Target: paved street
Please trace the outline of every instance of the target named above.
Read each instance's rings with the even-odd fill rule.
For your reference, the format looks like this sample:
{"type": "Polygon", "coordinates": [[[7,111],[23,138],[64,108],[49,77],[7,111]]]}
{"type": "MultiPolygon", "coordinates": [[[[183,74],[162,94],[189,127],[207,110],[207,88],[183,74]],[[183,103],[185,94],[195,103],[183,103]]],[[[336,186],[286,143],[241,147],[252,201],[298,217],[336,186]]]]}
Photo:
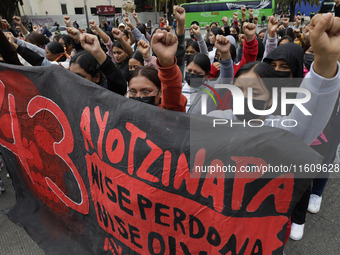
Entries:
{"type": "MultiPolygon", "coordinates": [[[[304,238],[300,241],[289,241],[285,251],[285,255],[335,255],[339,254],[340,248],[340,200],[340,179],[331,179],[326,187],[323,198],[323,204],[320,212],[315,215],[308,214],[304,238]]],[[[19,226],[10,221],[2,211],[14,205],[15,201],[15,194],[10,179],[6,179],[6,170],[2,169],[0,175],[5,184],[6,190],[0,197],[0,255],[40,255],[45,253],[32,240],[21,226],[19,226]]]]}

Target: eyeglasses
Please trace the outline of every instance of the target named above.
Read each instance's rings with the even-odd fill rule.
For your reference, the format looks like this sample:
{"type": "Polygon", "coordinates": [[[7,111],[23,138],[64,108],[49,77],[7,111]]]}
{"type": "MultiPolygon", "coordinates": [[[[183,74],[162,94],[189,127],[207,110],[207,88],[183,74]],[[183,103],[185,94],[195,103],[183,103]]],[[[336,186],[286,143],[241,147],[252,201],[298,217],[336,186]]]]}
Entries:
{"type": "Polygon", "coordinates": [[[145,90],[138,93],[139,92],[133,91],[128,90],[126,95],[129,97],[135,97],[139,94],[141,98],[142,97],[143,98],[144,97],[148,97],[153,96],[160,90],[158,89],[152,92],[145,90]]]}

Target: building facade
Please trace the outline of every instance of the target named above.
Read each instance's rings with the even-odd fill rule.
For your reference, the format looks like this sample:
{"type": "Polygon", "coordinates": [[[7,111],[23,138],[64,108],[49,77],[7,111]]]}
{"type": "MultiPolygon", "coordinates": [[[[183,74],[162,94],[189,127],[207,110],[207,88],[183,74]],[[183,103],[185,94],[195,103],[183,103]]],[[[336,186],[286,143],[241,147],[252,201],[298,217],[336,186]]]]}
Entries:
{"type": "Polygon", "coordinates": [[[29,15],[27,16],[34,15],[76,15],[85,14],[85,4],[86,2],[87,10],[88,14],[96,15],[96,6],[103,5],[112,5],[116,7],[116,13],[122,13],[122,5],[128,0],[22,0],[23,4],[22,7],[19,3],[19,9],[22,16],[29,15]]]}

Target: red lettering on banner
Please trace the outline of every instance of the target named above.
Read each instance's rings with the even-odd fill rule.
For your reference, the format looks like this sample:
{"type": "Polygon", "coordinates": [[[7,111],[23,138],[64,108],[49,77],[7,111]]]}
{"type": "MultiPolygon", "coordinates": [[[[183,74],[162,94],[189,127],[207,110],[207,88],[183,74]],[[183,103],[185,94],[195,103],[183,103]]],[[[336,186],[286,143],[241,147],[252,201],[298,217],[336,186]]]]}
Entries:
{"type": "Polygon", "coordinates": [[[89,151],[89,148],[88,143],[94,150],[94,147],[91,136],[90,121],[90,111],[89,107],[85,107],[82,114],[80,124],[80,128],[84,138],[84,144],[87,151],[89,151]]]}
{"type": "Polygon", "coordinates": [[[233,187],[232,202],[232,209],[234,210],[238,210],[242,207],[242,203],[244,194],[244,189],[247,183],[250,183],[260,177],[261,177],[262,173],[260,172],[256,172],[250,173],[242,172],[240,168],[245,167],[249,164],[251,164],[259,166],[262,164],[262,166],[267,166],[267,163],[263,160],[259,158],[249,157],[232,157],[230,158],[236,162],[236,167],[237,171],[235,174],[233,187]]]}
{"type": "Polygon", "coordinates": [[[136,172],[137,176],[138,176],[143,179],[147,180],[151,182],[159,182],[159,178],[147,172],[148,169],[156,159],[160,157],[163,153],[162,148],[161,150],[158,146],[148,139],[147,141],[146,139],[147,144],[151,147],[151,151],[150,152],[143,161],[141,165],[136,172]]]}
{"type": "Polygon", "coordinates": [[[256,194],[247,207],[247,211],[251,212],[255,212],[260,206],[263,202],[266,199],[270,196],[274,196],[275,206],[277,213],[286,213],[288,212],[293,193],[294,183],[294,174],[290,173],[274,179],[267,184],[256,194]]]}
{"type": "Polygon", "coordinates": [[[131,136],[129,148],[128,159],[128,172],[131,176],[133,174],[134,170],[134,151],[136,142],[138,138],[145,139],[146,137],[146,133],[141,130],[134,125],[130,123],[126,123],[126,129],[131,132],[131,136]]]}
{"type": "MultiPolygon", "coordinates": [[[[197,254],[207,252],[214,254],[234,254],[238,251],[243,254],[262,254],[270,254],[275,250],[282,246],[282,242],[278,239],[277,234],[281,231],[288,220],[286,216],[275,216],[246,218],[225,216],[197,202],[179,195],[157,189],[157,192],[152,192],[155,188],[101,161],[97,154],[86,155],[86,159],[91,189],[91,195],[94,203],[98,224],[109,234],[135,251],[143,254],[147,251],[151,253],[174,254],[173,252],[197,254]],[[98,184],[100,181],[94,181],[94,178],[103,178],[105,183],[103,192],[98,184]],[[93,169],[103,174],[93,176],[93,169]],[[268,241],[270,235],[270,243],[268,241]]],[[[105,240],[105,245],[109,244],[105,240]]]]}
{"type": "Polygon", "coordinates": [[[117,129],[111,129],[108,133],[105,146],[106,153],[111,163],[116,164],[114,163],[119,163],[122,159],[124,155],[125,151],[125,142],[121,132],[117,129]],[[115,149],[113,151],[113,145],[116,140],[117,144],[115,149]]]}
{"type": "MultiPolygon", "coordinates": [[[[225,178],[223,178],[219,172],[215,171],[216,172],[210,173],[209,178],[206,178],[202,186],[201,193],[202,196],[207,198],[211,197],[213,200],[213,206],[216,211],[221,212],[222,212],[224,207],[225,187],[225,178]]],[[[224,165],[222,161],[220,160],[213,160],[211,163],[212,166],[219,166],[222,168],[224,165]]]]}
{"type": "Polygon", "coordinates": [[[102,120],[99,107],[98,105],[94,110],[95,112],[95,116],[99,129],[98,143],[97,145],[98,153],[101,159],[103,158],[102,150],[103,144],[103,138],[109,114],[110,113],[106,111],[102,120]]]}
{"type": "Polygon", "coordinates": [[[164,154],[164,162],[163,167],[162,180],[162,184],[165,186],[169,186],[170,177],[171,167],[171,152],[167,150],[166,150],[164,154]]]}

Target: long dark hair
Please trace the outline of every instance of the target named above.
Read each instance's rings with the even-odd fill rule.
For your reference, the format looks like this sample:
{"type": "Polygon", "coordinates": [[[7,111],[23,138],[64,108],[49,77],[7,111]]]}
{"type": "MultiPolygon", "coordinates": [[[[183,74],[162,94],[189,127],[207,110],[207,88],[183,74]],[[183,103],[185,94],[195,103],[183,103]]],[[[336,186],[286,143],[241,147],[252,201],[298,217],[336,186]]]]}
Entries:
{"type": "Polygon", "coordinates": [[[99,64],[97,60],[89,53],[85,51],[81,51],[79,52],[71,58],[70,62],[70,66],[73,64],[77,64],[87,73],[94,77],[99,73],[99,64]]]}
{"type": "Polygon", "coordinates": [[[205,71],[206,75],[210,73],[211,67],[210,60],[208,56],[202,53],[197,53],[193,55],[190,55],[187,60],[187,66],[192,62],[193,62],[205,71]]]}
{"type": "Polygon", "coordinates": [[[154,68],[150,66],[143,66],[145,67],[141,67],[133,71],[130,77],[130,81],[134,78],[140,76],[146,77],[148,79],[152,82],[154,83],[157,88],[157,89],[161,89],[161,82],[158,76],[158,71],[154,68]]]}
{"type": "MultiPolygon", "coordinates": [[[[61,43],[53,41],[52,41],[50,42],[46,45],[46,46],[50,52],[54,54],[58,54],[65,53],[65,51],[64,47],[61,43]]],[[[62,62],[67,60],[67,58],[65,54],[59,59],[58,58],[58,62],[62,62]]]]}

